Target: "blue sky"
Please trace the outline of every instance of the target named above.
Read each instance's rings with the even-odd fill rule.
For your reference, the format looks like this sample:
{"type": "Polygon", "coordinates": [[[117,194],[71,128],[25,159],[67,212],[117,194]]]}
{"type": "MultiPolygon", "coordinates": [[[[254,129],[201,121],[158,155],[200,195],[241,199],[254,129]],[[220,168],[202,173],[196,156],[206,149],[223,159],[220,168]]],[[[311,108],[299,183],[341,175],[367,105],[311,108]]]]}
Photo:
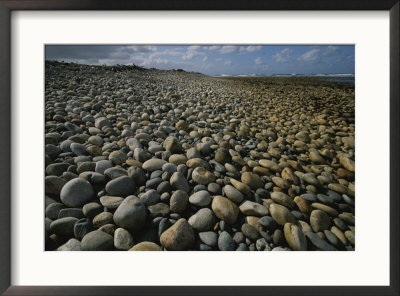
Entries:
{"type": "Polygon", "coordinates": [[[135,64],[146,68],[171,69],[181,68],[187,71],[199,72],[210,75],[267,74],[353,74],[355,66],[355,56],[354,45],[303,45],[299,46],[295,45],[216,45],[167,45],[82,45],[46,45],[46,59],[97,65],[112,65],[119,64],[124,65],[135,64]]]}

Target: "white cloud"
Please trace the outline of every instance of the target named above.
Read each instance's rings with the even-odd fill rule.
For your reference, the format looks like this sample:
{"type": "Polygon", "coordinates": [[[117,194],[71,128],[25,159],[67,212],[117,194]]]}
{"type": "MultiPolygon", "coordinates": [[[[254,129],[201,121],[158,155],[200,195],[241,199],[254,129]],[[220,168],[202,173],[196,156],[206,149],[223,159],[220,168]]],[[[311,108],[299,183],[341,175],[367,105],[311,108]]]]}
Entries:
{"type": "Polygon", "coordinates": [[[186,49],[189,51],[195,51],[201,48],[202,47],[197,45],[194,45],[190,46],[186,49]]]}
{"type": "Polygon", "coordinates": [[[191,60],[197,57],[201,56],[205,56],[205,53],[203,52],[197,51],[202,47],[198,46],[189,46],[187,49],[186,54],[182,56],[182,59],[185,60],[191,60]]]}
{"type": "Polygon", "coordinates": [[[262,46],[246,46],[248,47],[241,46],[239,50],[239,53],[243,53],[252,52],[258,51],[262,49],[262,46]]]}
{"type": "Polygon", "coordinates": [[[322,53],[323,56],[330,56],[338,54],[339,50],[339,48],[340,47],[336,46],[329,45],[322,53]]]}
{"type": "Polygon", "coordinates": [[[214,46],[216,45],[208,47],[208,50],[213,51],[220,49],[221,46],[214,46]]]}
{"type": "Polygon", "coordinates": [[[254,59],[254,61],[256,65],[254,67],[261,70],[266,70],[268,69],[268,65],[264,64],[264,61],[260,58],[262,57],[256,57],[258,58],[254,59]]]}
{"type": "Polygon", "coordinates": [[[237,50],[237,46],[222,46],[220,50],[218,51],[222,54],[232,53],[236,51],[237,50]]]}
{"type": "Polygon", "coordinates": [[[124,46],[123,45],[122,50],[126,49],[128,53],[129,52],[133,53],[142,52],[153,52],[157,50],[157,47],[153,46],[124,46]]]}
{"type": "Polygon", "coordinates": [[[222,61],[224,59],[220,58],[216,58],[215,61],[222,61]]]}
{"type": "Polygon", "coordinates": [[[208,59],[207,55],[206,57],[205,55],[202,60],[204,62],[206,62],[208,59]]]}
{"type": "Polygon", "coordinates": [[[315,48],[306,52],[300,56],[299,56],[297,60],[307,62],[316,62],[320,59],[320,55],[321,51],[319,48],[315,48]]]}
{"type": "Polygon", "coordinates": [[[263,63],[262,59],[260,58],[262,57],[258,57],[253,61],[258,65],[262,65],[263,63]]]}
{"type": "Polygon", "coordinates": [[[281,62],[283,63],[288,61],[291,57],[290,53],[293,51],[288,48],[285,48],[275,54],[273,57],[277,62],[281,62]]]}
{"type": "Polygon", "coordinates": [[[225,60],[224,64],[227,65],[232,65],[232,61],[228,59],[229,60],[225,60]]]}

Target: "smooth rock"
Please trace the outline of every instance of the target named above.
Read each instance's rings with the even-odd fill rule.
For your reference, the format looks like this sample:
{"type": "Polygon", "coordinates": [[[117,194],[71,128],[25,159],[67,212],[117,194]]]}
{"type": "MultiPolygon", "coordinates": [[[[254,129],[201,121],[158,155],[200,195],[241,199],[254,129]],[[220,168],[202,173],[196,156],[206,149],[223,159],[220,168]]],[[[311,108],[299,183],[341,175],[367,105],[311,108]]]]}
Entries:
{"type": "Polygon", "coordinates": [[[160,159],[154,158],[148,160],[143,163],[142,168],[143,169],[147,171],[154,172],[152,171],[161,170],[163,166],[163,165],[167,163],[167,161],[160,159]]]}
{"type": "Polygon", "coordinates": [[[195,239],[195,235],[193,230],[189,223],[183,218],[181,218],[161,235],[160,240],[161,245],[168,250],[173,250],[178,251],[190,249],[194,245],[195,239]]]}
{"type": "Polygon", "coordinates": [[[211,231],[206,231],[208,232],[200,232],[199,235],[200,240],[205,244],[211,247],[216,247],[218,243],[218,236],[215,232],[211,231]]]}
{"type": "Polygon", "coordinates": [[[286,223],[284,226],[284,234],[286,241],[291,248],[296,251],[306,251],[307,249],[307,243],[305,235],[303,233],[297,225],[290,223],[286,223]]]}
{"type": "Polygon", "coordinates": [[[113,240],[114,240],[112,235],[106,233],[100,230],[96,230],[91,232],[84,236],[81,242],[81,247],[82,251],[104,251],[113,250],[114,246],[113,240]]]}
{"type": "Polygon", "coordinates": [[[211,202],[211,196],[208,191],[204,190],[202,190],[195,193],[189,197],[189,202],[194,205],[199,207],[203,207],[208,206],[211,202]]]}
{"type": "Polygon", "coordinates": [[[318,210],[314,210],[311,212],[310,219],[310,224],[314,232],[318,232],[323,231],[329,228],[331,221],[329,217],[324,211],[318,210]]]}
{"type": "Polygon", "coordinates": [[[129,230],[133,231],[140,230],[144,225],[147,216],[146,209],[143,203],[135,196],[127,196],[124,200],[119,206],[115,212],[113,218],[115,224],[120,227],[129,230]]]}
{"type": "Polygon", "coordinates": [[[233,202],[226,198],[222,196],[216,196],[213,198],[212,205],[212,209],[216,216],[220,219],[225,221],[230,224],[234,224],[236,221],[239,213],[239,209],[236,204],[233,203],[233,202]]]}
{"type": "Polygon", "coordinates": [[[108,195],[115,196],[125,197],[134,193],[136,189],[136,185],[132,179],[133,178],[131,178],[127,176],[121,176],[112,180],[107,183],[105,188],[108,195]]]}
{"type": "Polygon", "coordinates": [[[171,176],[170,181],[171,187],[177,190],[181,190],[187,193],[189,193],[190,189],[190,187],[186,179],[182,173],[180,172],[176,172],[171,176]]]}
{"type": "Polygon", "coordinates": [[[272,192],[270,195],[272,200],[277,203],[290,209],[293,209],[295,206],[296,205],[292,198],[286,194],[282,192],[272,192]]]}
{"type": "Polygon", "coordinates": [[[218,239],[218,246],[219,250],[224,251],[234,251],[235,249],[235,243],[233,239],[228,232],[224,231],[220,234],[220,235],[218,239]]]}
{"type": "Polygon", "coordinates": [[[264,206],[257,203],[251,201],[245,200],[240,206],[239,208],[242,213],[249,216],[255,216],[260,217],[265,216],[269,214],[268,208],[264,206]]]}
{"type": "Polygon", "coordinates": [[[331,245],[321,238],[318,234],[311,232],[307,232],[306,235],[312,244],[320,250],[323,251],[335,251],[336,249],[331,245]]]}
{"type": "Polygon", "coordinates": [[[271,204],[269,208],[272,217],[278,224],[283,226],[287,223],[291,223],[296,224],[296,220],[292,213],[285,207],[281,205],[275,204],[271,204]]]}
{"type": "Polygon", "coordinates": [[[66,206],[71,207],[81,207],[85,204],[89,202],[94,196],[94,191],[92,185],[87,181],[83,179],[79,178],[75,178],[66,183],[63,187],[60,194],[60,199],[66,206]]]}
{"type": "Polygon", "coordinates": [[[184,212],[188,204],[189,199],[188,195],[185,191],[179,190],[177,190],[171,195],[170,200],[170,208],[171,212],[180,213],[184,212]]]}
{"type": "Polygon", "coordinates": [[[131,234],[126,230],[122,228],[117,228],[114,233],[114,245],[116,249],[121,250],[129,250],[133,245],[133,238],[131,234]]]}
{"type": "Polygon", "coordinates": [[[237,204],[239,204],[243,201],[244,197],[242,193],[231,185],[227,185],[223,187],[223,190],[225,194],[229,199],[237,204]]]}
{"type": "Polygon", "coordinates": [[[215,217],[212,211],[208,208],[202,208],[189,218],[188,223],[196,230],[200,232],[202,232],[210,230],[214,227],[216,218],[215,217]]]}
{"type": "Polygon", "coordinates": [[[78,240],[74,238],[71,238],[64,244],[58,248],[57,247],[57,251],[81,251],[81,242],[78,240]]]}
{"type": "Polygon", "coordinates": [[[158,245],[156,243],[147,241],[143,241],[143,242],[137,244],[132,247],[129,251],[162,251],[161,247],[158,245]]]}

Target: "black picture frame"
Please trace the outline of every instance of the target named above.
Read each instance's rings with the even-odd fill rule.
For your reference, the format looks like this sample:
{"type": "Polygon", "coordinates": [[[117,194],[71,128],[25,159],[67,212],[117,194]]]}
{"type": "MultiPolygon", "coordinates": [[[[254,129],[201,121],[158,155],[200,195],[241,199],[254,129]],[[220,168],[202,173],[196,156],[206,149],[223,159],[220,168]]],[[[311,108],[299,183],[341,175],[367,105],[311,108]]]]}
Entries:
{"type": "Polygon", "coordinates": [[[188,0],[165,1],[161,0],[142,0],[136,1],[114,0],[0,0],[0,137],[2,141],[0,157],[0,239],[0,294],[5,295],[399,295],[399,169],[400,165],[399,158],[400,151],[399,138],[400,133],[399,124],[399,67],[399,17],[400,7],[399,0],[371,0],[367,1],[357,0],[274,0],[270,1],[250,0],[243,1],[233,0],[204,0],[200,1],[188,0]],[[212,286],[172,286],[168,287],[154,286],[107,286],[11,286],[11,279],[11,185],[11,77],[11,53],[10,48],[11,32],[11,12],[17,10],[378,10],[390,12],[390,286],[246,286],[212,286]]]}

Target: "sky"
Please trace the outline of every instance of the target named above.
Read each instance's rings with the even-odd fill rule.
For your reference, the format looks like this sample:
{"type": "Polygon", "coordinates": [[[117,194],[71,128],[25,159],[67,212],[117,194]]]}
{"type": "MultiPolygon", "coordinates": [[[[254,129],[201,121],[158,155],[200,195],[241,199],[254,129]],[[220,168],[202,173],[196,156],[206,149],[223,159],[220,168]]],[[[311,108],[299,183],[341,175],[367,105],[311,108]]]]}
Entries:
{"type": "Polygon", "coordinates": [[[198,72],[209,75],[249,75],[253,74],[260,75],[283,74],[354,74],[355,66],[355,51],[353,45],[230,45],[93,45],[46,45],[46,60],[54,60],[94,65],[129,65],[133,64],[147,68],[154,68],[166,70],[173,69],[182,69],[186,71],[198,72]]]}

